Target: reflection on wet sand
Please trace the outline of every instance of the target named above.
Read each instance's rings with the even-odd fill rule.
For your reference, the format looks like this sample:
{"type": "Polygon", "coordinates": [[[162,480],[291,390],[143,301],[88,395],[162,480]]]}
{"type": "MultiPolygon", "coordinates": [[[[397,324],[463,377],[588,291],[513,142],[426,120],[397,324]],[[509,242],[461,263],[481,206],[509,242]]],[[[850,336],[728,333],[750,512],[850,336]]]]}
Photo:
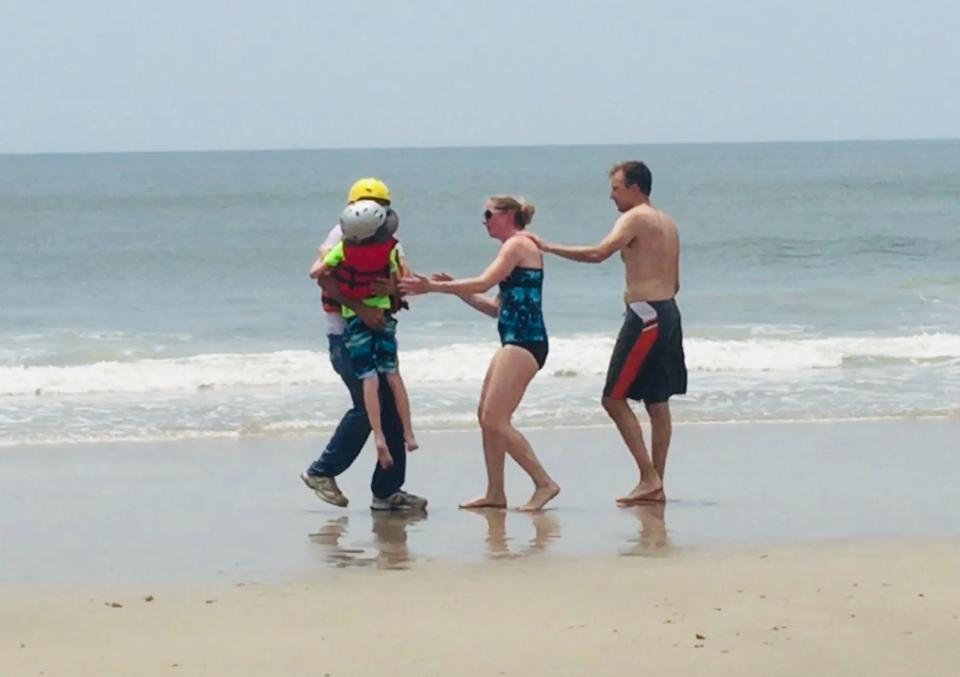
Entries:
{"type": "Polygon", "coordinates": [[[533,538],[521,547],[510,547],[511,538],[507,535],[507,510],[492,508],[470,511],[483,516],[487,520],[488,534],[486,540],[488,556],[495,559],[520,558],[544,551],[549,543],[560,537],[560,526],[559,519],[549,511],[522,513],[511,513],[511,519],[519,522],[531,521],[535,531],[533,538]]]}
{"type": "MultiPolygon", "coordinates": [[[[517,559],[547,552],[552,544],[561,538],[561,519],[557,510],[528,513],[489,508],[455,512],[455,523],[434,520],[427,530],[420,523],[427,519],[427,513],[373,513],[369,518],[343,515],[330,519],[308,538],[321,547],[320,554],[326,564],[339,568],[354,567],[369,567],[381,569],[407,569],[417,560],[430,560],[453,544],[453,552],[467,553],[474,552],[492,560],[517,559]],[[464,529],[466,521],[473,521],[480,517],[486,522],[486,535],[482,536],[471,529],[464,529]],[[415,536],[416,551],[412,552],[407,543],[411,533],[415,536]],[[484,548],[478,552],[481,537],[484,548]]],[[[625,516],[637,518],[637,525],[624,544],[622,531],[618,535],[616,547],[623,556],[663,556],[669,554],[673,547],[665,526],[665,505],[650,503],[620,509],[625,516]]],[[[580,529],[573,529],[572,538],[580,536],[580,529]]],[[[594,525],[592,521],[587,525],[581,524],[581,529],[594,525]]]]}
{"type": "Polygon", "coordinates": [[[667,554],[672,546],[669,539],[665,522],[665,503],[651,503],[649,504],[640,504],[627,508],[623,508],[624,511],[633,513],[638,519],[640,528],[637,537],[628,539],[629,547],[622,554],[626,556],[654,556],[667,554]]]}
{"type": "Polygon", "coordinates": [[[413,559],[407,545],[407,528],[412,524],[425,520],[428,515],[424,512],[419,513],[375,513],[371,515],[373,539],[372,547],[364,547],[363,541],[352,542],[350,547],[340,544],[348,532],[349,516],[342,516],[328,521],[316,532],[308,535],[312,541],[324,547],[324,557],[328,564],[338,567],[374,567],[380,569],[405,569],[413,559]]]}

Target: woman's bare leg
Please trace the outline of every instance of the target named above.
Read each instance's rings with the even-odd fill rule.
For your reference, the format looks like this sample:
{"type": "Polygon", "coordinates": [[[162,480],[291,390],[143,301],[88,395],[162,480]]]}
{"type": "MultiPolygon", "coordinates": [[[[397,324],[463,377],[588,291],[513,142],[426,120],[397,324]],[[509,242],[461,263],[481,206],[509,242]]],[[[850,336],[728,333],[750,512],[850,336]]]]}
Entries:
{"type": "MultiPolygon", "coordinates": [[[[492,438],[481,428],[483,439],[484,458],[486,467],[487,479],[487,489],[484,495],[460,504],[460,508],[506,508],[506,502],[504,474],[504,463],[505,451],[494,444],[492,438]]],[[[486,401],[490,378],[493,370],[494,360],[492,360],[485,375],[478,407],[478,419],[479,421],[486,401]]]]}
{"type": "Polygon", "coordinates": [[[560,489],[543,467],[525,436],[512,425],[511,418],[519,405],[528,385],[538,371],[538,366],[531,353],[522,347],[508,345],[501,348],[493,358],[480,418],[485,437],[485,446],[488,439],[497,451],[502,450],[510,455],[530,477],[535,486],[534,495],[518,509],[525,511],[540,510],[559,493],[560,489]]]}

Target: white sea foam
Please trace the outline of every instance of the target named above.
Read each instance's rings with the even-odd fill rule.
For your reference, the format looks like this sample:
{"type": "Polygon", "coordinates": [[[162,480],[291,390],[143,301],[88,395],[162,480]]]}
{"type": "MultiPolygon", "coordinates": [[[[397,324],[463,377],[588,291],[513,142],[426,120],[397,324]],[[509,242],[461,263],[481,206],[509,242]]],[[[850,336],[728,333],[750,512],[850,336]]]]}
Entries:
{"type": "MultiPolygon", "coordinates": [[[[135,395],[326,384],[335,384],[340,380],[330,367],[325,352],[287,350],[278,352],[201,354],[193,357],[102,362],[73,366],[0,366],[0,396],[113,394],[135,395]]],[[[960,335],[940,333],[893,337],[755,338],[727,340],[688,338],[685,343],[687,363],[691,372],[724,372],[733,375],[751,372],[804,372],[821,369],[855,368],[864,364],[915,364],[960,365],[960,335]]],[[[480,383],[497,344],[493,342],[451,344],[440,348],[401,351],[401,367],[408,384],[480,383]]],[[[541,378],[592,378],[604,374],[614,342],[610,336],[583,335],[570,338],[553,338],[547,366],[541,378]]]]}
{"type": "Polygon", "coordinates": [[[688,367],[694,370],[711,371],[798,371],[813,369],[839,368],[859,360],[872,358],[879,361],[920,363],[933,360],[953,360],[960,357],[960,335],[936,333],[897,337],[840,337],[777,339],[754,339],[723,341],[704,339],[693,339],[688,342],[687,357],[688,367]]]}

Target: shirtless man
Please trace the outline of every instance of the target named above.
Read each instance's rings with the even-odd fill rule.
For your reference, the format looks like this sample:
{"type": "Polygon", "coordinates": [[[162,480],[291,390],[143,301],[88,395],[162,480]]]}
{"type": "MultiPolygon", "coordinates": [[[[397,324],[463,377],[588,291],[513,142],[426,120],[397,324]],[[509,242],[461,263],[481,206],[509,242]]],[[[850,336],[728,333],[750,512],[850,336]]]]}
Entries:
{"type": "Polygon", "coordinates": [[[610,197],[621,214],[610,232],[599,244],[591,246],[566,246],[549,243],[531,234],[542,250],[574,261],[600,263],[619,251],[625,266],[625,318],[611,358],[602,399],[603,407],[614,421],[640,472],[638,485],[616,501],[621,505],[665,501],[663,478],[672,429],[669,397],[686,392],[687,375],[682,345],[681,319],[674,297],[679,289],[679,240],[677,226],[671,218],[651,204],[652,174],[644,163],[632,161],[616,165],[609,172],[611,187],[610,197]],[[645,446],[641,425],[626,399],[643,401],[650,418],[652,431],[652,459],[645,446]]]}

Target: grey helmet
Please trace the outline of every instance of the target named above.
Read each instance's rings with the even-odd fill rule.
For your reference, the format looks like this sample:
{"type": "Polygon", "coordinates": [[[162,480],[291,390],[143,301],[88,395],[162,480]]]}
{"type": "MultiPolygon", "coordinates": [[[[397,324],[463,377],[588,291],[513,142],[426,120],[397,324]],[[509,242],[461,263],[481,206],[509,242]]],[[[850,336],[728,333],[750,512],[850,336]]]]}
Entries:
{"type": "Polygon", "coordinates": [[[384,226],[386,233],[391,236],[396,234],[399,224],[399,215],[391,208],[387,206],[387,214],[384,226]]]}
{"type": "Polygon", "coordinates": [[[387,209],[374,200],[360,200],[347,206],[343,211],[340,218],[340,224],[344,239],[353,242],[358,242],[369,239],[375,235],[380,227],[384,225],[387,219],[387,209]]]}

